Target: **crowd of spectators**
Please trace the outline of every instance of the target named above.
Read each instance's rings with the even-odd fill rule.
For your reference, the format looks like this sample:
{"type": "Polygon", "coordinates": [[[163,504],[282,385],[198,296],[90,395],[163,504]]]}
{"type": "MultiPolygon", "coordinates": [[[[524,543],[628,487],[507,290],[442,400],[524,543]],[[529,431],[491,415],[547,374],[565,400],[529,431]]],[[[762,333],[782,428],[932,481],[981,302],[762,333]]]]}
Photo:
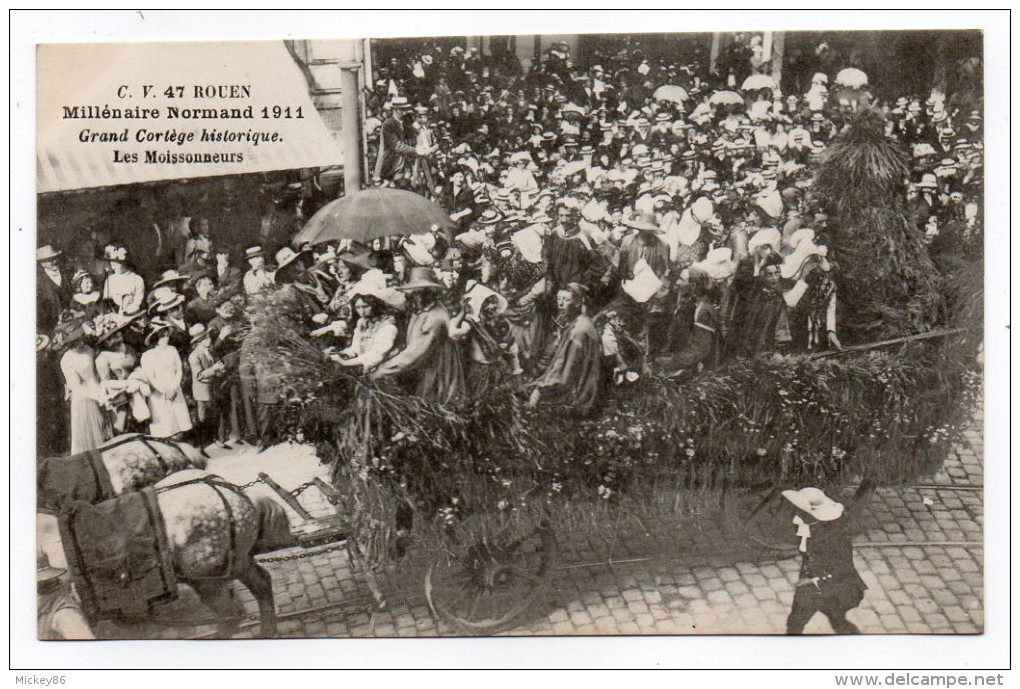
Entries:
{"type": "MultiPolygon", "coordinates": [[[[269,290],[290,289],[306,305],[308,336],[339,364],[432,401],[453,405],[509,382],[533,405],[590,414],[611,390],[652,372],[681,375],[720,366],[735,357],[841,348],[839,256],[830,251],[828,220],[813,192],[814,174],[828,147],[863,107],[882,111],[887,135],[908,148],[912,163],[906,201],[929,242],[981,230],[982,111],[951,107],[937,90],[875,103],[862,72],[815,73],[807,92],[787,93],[772,81],[759,39],[747,42],[747,76],[642,55],[638,40],[575,63],[566,44],[554,45],[527,67],[510,54],[496,60],[469,49],[429,46],[381,66],[366,95],[372,184],[415,191],[442,204],[454,227],[408,236],[387,236],[365,246],[345,239],[309,246],[212,244],[200,219],[191,220],[176,270],[139,276],[128,245],[111,243],[88,264],[65,265],[62,246],[37,249],[39,449],[44,453],[82,452],[127,429],[221,444],[262,443],[280,408],[283,372],[266,370],[245,346],[246,305],[269,290]]],[[[306,218],[301,203],[279,225],[292,234],[306,218]]]]}

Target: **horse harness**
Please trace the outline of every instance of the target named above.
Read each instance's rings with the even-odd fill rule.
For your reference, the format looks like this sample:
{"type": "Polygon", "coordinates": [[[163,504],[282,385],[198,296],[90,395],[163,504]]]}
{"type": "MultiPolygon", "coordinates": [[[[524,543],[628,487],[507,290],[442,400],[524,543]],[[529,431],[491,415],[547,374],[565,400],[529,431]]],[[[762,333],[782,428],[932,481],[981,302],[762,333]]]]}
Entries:
{"type": "Polygon", "coordinates": [[[154,493],[158,495],[185,486],[199,484],[208,485],[220,500],[226,513],[229,532],[229,545],[227,552],[226,573],[218,576],[189,576],[188,579],[201,580],[216,580],[231,579],[235,576],[229,573],[233,571],[235,561],[234,556],[237,537],[233,511],[227,499],[221,489],[227,490],[245,499],[250,500],[239,487],[227,482],[219,476],[211,475],[192,479],[156,489],[154,493]]]}

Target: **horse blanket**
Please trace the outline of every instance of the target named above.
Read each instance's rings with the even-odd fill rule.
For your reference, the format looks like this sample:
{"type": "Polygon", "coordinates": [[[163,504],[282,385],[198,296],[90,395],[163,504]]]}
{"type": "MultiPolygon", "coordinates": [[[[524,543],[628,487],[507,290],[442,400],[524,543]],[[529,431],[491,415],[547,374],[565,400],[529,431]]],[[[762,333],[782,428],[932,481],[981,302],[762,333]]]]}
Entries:
{"type": "Polygon", "coordinates": [[[37,476],[37,492],[38,508],[56,511],[61,506],[78,500],[90,503],[96,503],[114,497],[109,474],[103,462],[102,450],[97,449],[65,457],[42,458],[39,462],[37,476]]]}
{"type": "Polygon", "coordinates": [[[177,593],[177,581],[162,513],[157,503],[155,489],[148,488],[129,494],[94,505],[84,501],[76,501],[60,515],[59,526],[69,570],[87,616],[92,620],[107,618],[127,618],[150,615],[153,604],[174,599],[177,593]]]}

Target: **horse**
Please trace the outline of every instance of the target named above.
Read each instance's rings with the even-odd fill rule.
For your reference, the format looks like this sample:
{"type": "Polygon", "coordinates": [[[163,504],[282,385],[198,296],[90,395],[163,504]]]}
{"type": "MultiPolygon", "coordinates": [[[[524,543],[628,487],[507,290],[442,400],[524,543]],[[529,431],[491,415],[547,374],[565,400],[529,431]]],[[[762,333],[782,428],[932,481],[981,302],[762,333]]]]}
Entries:
{"type": "Polygon", "coordinates": [[[220,617],[219,634],[228,637],[243,615],[243,606],[229,595],[229,580],[236,579],[250,591],[258,603],[261,636],[270,638],[276,635],[275,604],[270,574],[255,562],[254,555],[297,545],[297,540],[291,532],[288,516],[280,504],[267,497],[249,498],[240,488],[201,471],[184,471],[175,473],[155,485],[156,499],[162,514],[174,569],[179,580],[193,588],[201,600],[220,617]]]}
{"type": "Polygon", "coordinates": [[[94,450],[72,456],[40,459],[37,464],[37,485],[38,507],[40,511],[56,513],[75,500],[83,500],[93,504],[150,486],[176,471],[187,469],[205,469],[206,457],[203,451],[187,443],[137,434],[125,434],[116,437],[94,450]]]}

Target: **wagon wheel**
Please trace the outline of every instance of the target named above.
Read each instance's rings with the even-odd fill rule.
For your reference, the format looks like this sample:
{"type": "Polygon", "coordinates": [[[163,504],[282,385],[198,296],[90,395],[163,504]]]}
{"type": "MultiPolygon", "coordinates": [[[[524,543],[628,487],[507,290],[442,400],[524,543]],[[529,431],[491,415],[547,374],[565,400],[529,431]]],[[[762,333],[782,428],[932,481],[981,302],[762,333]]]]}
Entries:
{"type": "Polygon", "coordinates": [[[548,586],[556,558],[556,539],[548,523],[544,521],[540,526],[515,531],[512,527],[495,534],[480,533],[465,539],[445,556],[429,566],[425,578],[425,594],[434,615],[464,635],[489,635],[513,628],[542,597],[548,586]]]}
{"type": "MultiPolygon", "coordinates": [[[[722,508],[726,524],[730,531],[755,546],[786,556],[796,554],[799,543],[792,521],[798,510],[781,495],[786,486],[777,486],[774,481],[764,481],[745,485],[734,480],[726,481],[722,494],[722,508]]],[[[876,487],[874,482],[866,476],[858,486],[844,488],[824,487],[825,492],[845,506],[848,528],[853,532],[859,528],[861,516],[870,501],[876,487]]]]}

